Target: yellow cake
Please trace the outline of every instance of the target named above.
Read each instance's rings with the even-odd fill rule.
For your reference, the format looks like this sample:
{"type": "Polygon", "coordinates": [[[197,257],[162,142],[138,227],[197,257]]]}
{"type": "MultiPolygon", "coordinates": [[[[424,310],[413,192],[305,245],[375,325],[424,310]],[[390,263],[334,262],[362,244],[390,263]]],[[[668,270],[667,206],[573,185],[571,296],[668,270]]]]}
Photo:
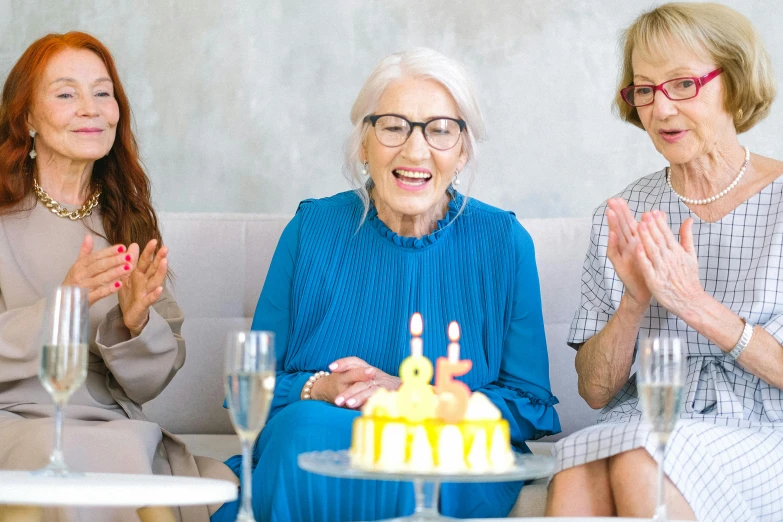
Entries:
{"type": "Polygon", "coordinates": [[[513,467],[514,457],[510,444],[509,426],[498,410],[484,394],[476,392],[470,395],[463,418],[457,422],[446,422],[436,415],[439,403],[449,398],[447,393],[444,398],[430,390],[433,395],[432,403],[412,414],[405,398],[404,383],[399,391],[378,390],[366,403],[362,410],[362,415],[354,421],[350,457],[352,466],[364,469],[392,471],[477,472],[498,472],[513,467]]]}

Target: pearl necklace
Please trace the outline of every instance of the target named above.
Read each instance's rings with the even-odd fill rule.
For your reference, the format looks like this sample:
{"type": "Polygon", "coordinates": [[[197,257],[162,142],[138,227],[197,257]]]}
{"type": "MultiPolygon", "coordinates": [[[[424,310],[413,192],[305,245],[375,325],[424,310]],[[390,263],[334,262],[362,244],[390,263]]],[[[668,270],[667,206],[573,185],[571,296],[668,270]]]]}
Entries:
{"type": "Polygon", "coordinates": [[[748,147],[743,147],[745,151],[745,158],[744,163],[738,174],[728,187],[717,194],[711,197],[703,199],[693,199],[680,195],[673,187],[671,181],[671,171],[670,167],[666,167],[666,180],[673,193],[682,201],[687,204],[700,205],[711,203],[724,196],[736,186],[745,173],[750,157],[750,153],[748,147]]]}

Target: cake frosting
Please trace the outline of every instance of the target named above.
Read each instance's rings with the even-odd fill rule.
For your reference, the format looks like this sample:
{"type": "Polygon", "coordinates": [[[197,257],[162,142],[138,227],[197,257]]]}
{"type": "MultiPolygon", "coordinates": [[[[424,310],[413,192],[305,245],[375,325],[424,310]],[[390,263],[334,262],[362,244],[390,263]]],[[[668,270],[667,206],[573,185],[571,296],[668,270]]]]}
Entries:
{"type": "Polygon", "coordinates": [[[455,422],[446,421],[437,416],[438,406],[445,401],[451,400],[448,393],[437,393],[429,386],[418,390],[414,409],[407,400],[404,382],[399,391],[378,390],[364,405],[361,416],[354,420],[350,456],[352,466],[364,469],[391,471],[449,472],[496,472],[505,470],[514,465],[514,455],[510,445],[509,426],[498,409],[484,394],[477,392],[470,394],[462,419],[455,422]]]}

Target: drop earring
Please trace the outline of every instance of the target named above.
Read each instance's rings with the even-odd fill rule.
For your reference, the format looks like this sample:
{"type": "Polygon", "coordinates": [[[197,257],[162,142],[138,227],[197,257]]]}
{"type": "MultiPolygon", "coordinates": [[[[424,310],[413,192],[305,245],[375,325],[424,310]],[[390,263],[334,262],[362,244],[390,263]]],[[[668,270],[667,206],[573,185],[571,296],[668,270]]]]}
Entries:
{"type": "Polygon", "coordinates": [[[32,147],[29,153],[29,157],[34,160],[37,156],[37,153],[35,149],[35,141],[36,133],[33,129],[29,130],[29,134],[32,139],[32,147]]]}
{"type": "Polygon", "coordinates": [[[366,161],[362,163],[361,173],[362,175],[367,176],[369,173],[369,166],[367,161],[366,161]]]}
{"type": "Polygon", "coordinates": [[[459,175],[460,173],[457,169],[451,183],[452,189],[456,191],[459,184],[460,184],[459,175]]]}

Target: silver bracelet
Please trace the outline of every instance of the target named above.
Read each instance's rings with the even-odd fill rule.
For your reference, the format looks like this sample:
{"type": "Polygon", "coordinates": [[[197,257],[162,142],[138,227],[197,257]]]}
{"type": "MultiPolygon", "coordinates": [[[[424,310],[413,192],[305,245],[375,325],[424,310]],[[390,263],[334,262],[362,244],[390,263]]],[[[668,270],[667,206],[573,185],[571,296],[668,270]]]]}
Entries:
{"type": "Polygon", "coordinates": [[[744,326],[742,334],[739,340],[732,350],[728,353],[735,361],[746,348],[750,341],[753,333],[753,325],[749,324],[744,318],[740,318],[744,321],[744,326]]]}
{"type": "Polygon", "coordinates": [[[315,382],[319,379],[326,376],[330,375],[330,372],[326,371],[318,371],[308,379],[303,387],[302,392],[302,399],[307,400],[311,399],[311,390],[315,382]]]}

